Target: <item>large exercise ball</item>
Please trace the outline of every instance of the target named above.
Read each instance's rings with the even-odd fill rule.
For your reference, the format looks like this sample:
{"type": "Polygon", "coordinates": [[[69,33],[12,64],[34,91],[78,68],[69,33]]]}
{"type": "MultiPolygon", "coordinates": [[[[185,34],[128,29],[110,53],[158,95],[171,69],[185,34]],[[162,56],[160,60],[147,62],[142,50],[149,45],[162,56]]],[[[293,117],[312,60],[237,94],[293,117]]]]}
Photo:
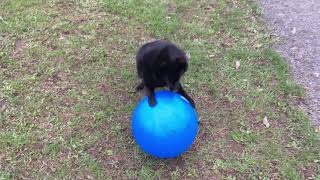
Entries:
{"type": "Polygon", "coordinates": [[[149,106],[147,97],[144,97],[138,104],[133,113],[132,122],[132,133],[137,144],[147,153],[159,158],[173,158],[178,156],[190,148],[196,138],[198,127],[197,114],[195,110],[184,97],[177,93],[166,91],[158,91],[155,95],[157,103],[154,107],[149,106]]]}

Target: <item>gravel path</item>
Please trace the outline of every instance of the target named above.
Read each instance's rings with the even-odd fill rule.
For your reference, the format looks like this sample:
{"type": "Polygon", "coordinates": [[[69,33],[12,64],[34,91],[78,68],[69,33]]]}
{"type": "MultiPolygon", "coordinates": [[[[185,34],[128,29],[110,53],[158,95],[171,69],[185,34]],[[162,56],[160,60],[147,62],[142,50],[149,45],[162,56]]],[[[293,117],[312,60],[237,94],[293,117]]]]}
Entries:
{"type": "Polygon", "coordinates": [[[308,99],[306,103],[303,107],[310,116],[314,125],[320,125],[320,0],[259,0],[267,22],[270,26],[274,28],[274,32],[285,39],[285,41],[276,45],[276,48],[281,55],[288,61],[292,69],[293,75],[297,82],[303,85],[307,91],[308,95],[308,99]]]}

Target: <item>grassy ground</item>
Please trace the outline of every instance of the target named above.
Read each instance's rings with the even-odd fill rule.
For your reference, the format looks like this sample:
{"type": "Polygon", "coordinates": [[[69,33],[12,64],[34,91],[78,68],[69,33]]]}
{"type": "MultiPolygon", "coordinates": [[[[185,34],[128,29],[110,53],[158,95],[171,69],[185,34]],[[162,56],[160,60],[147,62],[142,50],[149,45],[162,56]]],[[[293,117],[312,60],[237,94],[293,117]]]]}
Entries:
{"type": "Polygon", "coordinates": [[[49,1],[37,0],[1,0],[0,5],[0,179],[38,178],[43,179],[53,178],[112,179],[263,179],[319,179],[320,168],[319,137],[312,129],[304,113],[297,107],[297,103],[303,101],[304,91],[291,81],[287,64],[269,47],[273,40],[259,20],[259,9],[249,0],[193,0],[128,0],[124,1],[114,0],[95,1],[91,0],[72,1],[56,0],[49,1]],[[135,53],[139,45],[154,38],[167,38],[177,43],[191,54],[190,68],[183,81],[187,91],[191,93],[197,103],[200,125],[198,136],[192,148],[177,159],[165,160],[154,159],[143,153],[136,145],[131,135],[131,113],[142,94],[130,94],[137,82],[134,61],[135,53]],[[268,120],[270,127],[264,126],[263,119],[268,120]]]}

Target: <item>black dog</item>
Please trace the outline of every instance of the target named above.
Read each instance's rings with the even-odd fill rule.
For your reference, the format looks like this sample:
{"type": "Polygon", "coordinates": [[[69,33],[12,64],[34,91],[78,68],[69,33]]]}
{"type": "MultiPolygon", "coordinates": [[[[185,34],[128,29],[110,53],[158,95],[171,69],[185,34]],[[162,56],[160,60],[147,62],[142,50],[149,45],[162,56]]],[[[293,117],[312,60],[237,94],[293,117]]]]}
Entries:
{"type": "Polygon", "coordinates": [[[195,104],[193,100],[184,90],[180,82],[181,76],[186,72],[188,67],[187,58],[186,54],[171,42],[164,40],[158,40],[151,42],[147,43],[140,47],[139,51],[137,53],[136,59],[138,76],[142,79],[141,83],[136,87],[137,92],[145,88],[148,98],[148,102],[150,106],[156,106],[156,101],[154,92],[157,87],[162,87],[166,86],[169,87],[170,91],[176,91],[183,96],[190,102],[193,107],[195,107],[195,104]]]}

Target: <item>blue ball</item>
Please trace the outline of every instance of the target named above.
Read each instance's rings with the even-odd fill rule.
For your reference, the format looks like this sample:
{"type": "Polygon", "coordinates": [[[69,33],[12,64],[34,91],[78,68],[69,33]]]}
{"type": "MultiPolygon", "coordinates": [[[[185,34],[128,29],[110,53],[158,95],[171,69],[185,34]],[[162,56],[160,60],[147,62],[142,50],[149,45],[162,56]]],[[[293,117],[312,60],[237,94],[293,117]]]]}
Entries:
{"type": "Polygon", "coordinates": [[[198,129],[197,113],[185,98],[179,94],[168,91],[158,91],[155,95],[157,103],[154,107],[149,106],[147,97],[144,97],[139,103],[133,113],[132,124],[132,130],[134,138],[139,146],[147,153],[159,158],[173,158],[178,156],[190,148],[196,137],[198,129]]]}

